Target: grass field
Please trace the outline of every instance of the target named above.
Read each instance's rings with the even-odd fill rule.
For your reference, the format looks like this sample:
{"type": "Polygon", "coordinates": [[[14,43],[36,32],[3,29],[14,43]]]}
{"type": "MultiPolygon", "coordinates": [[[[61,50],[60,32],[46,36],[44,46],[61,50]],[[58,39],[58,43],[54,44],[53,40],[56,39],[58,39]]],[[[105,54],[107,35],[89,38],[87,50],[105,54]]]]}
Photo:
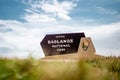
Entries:
{"type": "Polygon", "coordinates": [[[31,57],[27,58],[29,59],[9,59],[1,58],[0,61],[0,80],[120,80],[120,57],[116,58],[117,57],[89,57],[83,59],[73,60],[62,60],[52,59],[50,62],[50,59],[44,59],[36,60],[31,57]]]}

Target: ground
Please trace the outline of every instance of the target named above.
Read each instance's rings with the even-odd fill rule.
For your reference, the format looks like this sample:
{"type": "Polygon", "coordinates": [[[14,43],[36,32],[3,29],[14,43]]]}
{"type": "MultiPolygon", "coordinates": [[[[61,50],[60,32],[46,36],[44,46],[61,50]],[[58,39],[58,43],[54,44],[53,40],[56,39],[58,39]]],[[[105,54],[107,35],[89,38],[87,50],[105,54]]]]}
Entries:
{"type": "Polygon", "coordinates": [[[120,80],[120,58],[112,57],[105,57],[93,54],[94,55],[84,54],[68,54],[64,55],[60,55],[50,56],[37,60],[31,57],[30,57],[27,59],[9,59],[1,58],[0,61],[0,80],[120,80]]]}

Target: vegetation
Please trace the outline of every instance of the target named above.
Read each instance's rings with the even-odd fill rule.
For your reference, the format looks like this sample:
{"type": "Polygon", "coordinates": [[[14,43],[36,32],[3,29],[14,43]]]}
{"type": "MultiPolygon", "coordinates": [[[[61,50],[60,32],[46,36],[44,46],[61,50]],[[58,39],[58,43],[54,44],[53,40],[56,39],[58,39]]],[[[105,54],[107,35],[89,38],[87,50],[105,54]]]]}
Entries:
{"type": "Polygon", "coordinates": [[[112,57],[101,57],[99,58],[90,58],[77,61],[60,61],[56,60],[52,61],[38,60],[32,59],[34,58],[22,59],[5,59],[1,58],[0,61],[0,80],[120,80],[120,58],[112,57]]]}

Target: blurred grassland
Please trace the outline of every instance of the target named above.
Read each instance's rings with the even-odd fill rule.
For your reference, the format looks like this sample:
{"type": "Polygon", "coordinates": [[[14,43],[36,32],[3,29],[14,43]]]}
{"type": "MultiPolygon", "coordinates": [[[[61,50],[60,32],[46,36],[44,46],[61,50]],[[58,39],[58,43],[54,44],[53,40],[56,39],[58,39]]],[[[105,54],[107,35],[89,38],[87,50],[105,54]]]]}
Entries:
{"type": "Polygon", "coordinates": [[[52,61],[36,60],[31,57],[27,58],[29,59],[9,59],[1,58],[0,61],[0,80],[120,80],[120,57],[116,58],[117,57],[109,57],[91,58],[85,59],[77,61],[58,61],[56,60],[52,61]]]}

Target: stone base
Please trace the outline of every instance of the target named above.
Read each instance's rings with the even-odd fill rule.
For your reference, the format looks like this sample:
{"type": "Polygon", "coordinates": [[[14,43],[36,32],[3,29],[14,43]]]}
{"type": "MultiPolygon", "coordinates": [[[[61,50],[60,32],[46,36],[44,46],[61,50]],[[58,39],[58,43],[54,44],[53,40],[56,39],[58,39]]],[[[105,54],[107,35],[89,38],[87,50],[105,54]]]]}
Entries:
{"type": "Polygon", "coordinates": [[[86,37],[88,38],[81,38],[80,45],[79,43],[78,53],[81,54],[96,54],[96,51],[94,46],[90,37],[86,37]]]}

